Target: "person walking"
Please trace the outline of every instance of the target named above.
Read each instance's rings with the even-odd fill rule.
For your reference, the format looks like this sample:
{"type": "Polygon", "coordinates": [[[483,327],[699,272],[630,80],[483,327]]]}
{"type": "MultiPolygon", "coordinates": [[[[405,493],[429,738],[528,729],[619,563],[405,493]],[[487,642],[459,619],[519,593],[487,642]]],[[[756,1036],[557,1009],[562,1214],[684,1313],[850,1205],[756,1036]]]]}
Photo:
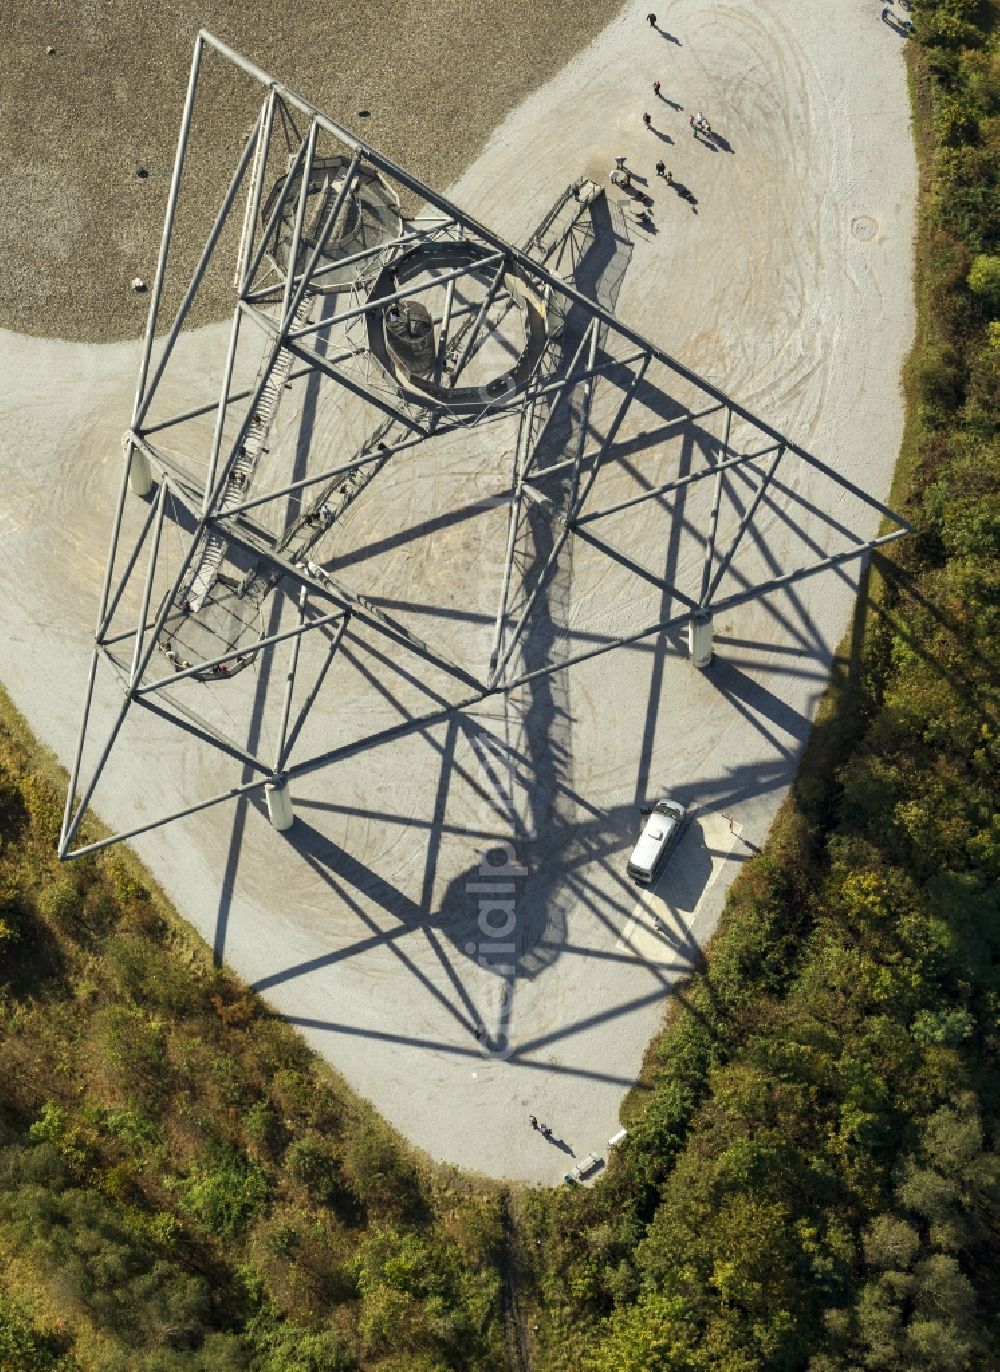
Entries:
{"type": "Polygon", "coordinates": [[[547,1139],[551,1139],[553,1130],[547,1124],[539,1124],[539,1132],[547,1139]]]}
{"type": "Polygon", "coordinates": [[[653,83],[653,90],[655,97],[660,98],[661,84],[659,80],[655,80],[653,83]]]}
{"type": "Polygon", "coordinates": [[[656,17],[655,13],[651,12],[647,14],[647,21],[651,27],[656,27],[656,17]]]}
{"type": "Polygon", "coordinates": [[[661,178],[665,176],[666,172],[665,164],[662,160],[658,160],[655,165],[656,174],[661,178]]]}
{"type": "Polygon", "coordinates": [[[539,1124],[537,1118],[533,1115],[529,1115],[529,1121],[531,1125],[532,1129],[537,1131],[539,1128],[539,1124]]]}
{"type": "Polygon", "coordinates": [[[644,126],[648,129],[651,128],[652,122],[652,117],[648,112],[644,112],[642,118],[644,126]]]}

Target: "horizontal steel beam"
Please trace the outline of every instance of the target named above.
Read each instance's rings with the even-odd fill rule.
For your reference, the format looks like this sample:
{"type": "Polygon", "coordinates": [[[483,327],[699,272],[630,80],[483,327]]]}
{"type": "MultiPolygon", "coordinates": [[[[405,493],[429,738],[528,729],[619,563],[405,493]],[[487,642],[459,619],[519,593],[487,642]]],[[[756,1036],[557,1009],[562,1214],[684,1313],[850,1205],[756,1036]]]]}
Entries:
{"type": "MultiPolygon", "coordinates": [[[[719,411],[723,406],[714,403],[704,410],[696,412],[687,412],[666,423],[649,442],[647,447],[651,448],[667,440],[670,429],[694,423],[719,411]]],[[[574,459],[570,458],[539,470],[528,479],[534,480],[553,475],[570,468],[574,465],[574,459]]],[[[609,456],[617,456],[606,452],[603,440],[601,447],[594,452],[584,454],[584,463],[590,462],[599,453],[604,461],[609,456]]],[[[647,354],[642,372],[652,359],[651,355],[647,354]]]]}
{"type": "MultiPolygon", "coordinates": [[[[648,626],[632,634],[621,636],[553,665],[521,675],[494,691],[483,690],[428,715],[406,720],[381,732],[325,752],[288,767],[282,774],[282,779],[289,781],[322,769],[368,748],[379,746],[412,732],[426,730],[476,706],[493,694],[508,694],[528,683],[554,674],[622,647],[633,645],[656,634],[681,627],[701,611],[696,607],[648,626]]],[[[822,559],[812,566],[788,573],[760,586],[735,594],[712,606],[712,613],[718,614],[827,569],[845,563],[906,535],[907,529],[898,529],[855,548],[822,559]]],[[[126,841],[229,800],[248,795],[264,786],[270,778],[260,778],[242,784],[142,825],[83,846],[75,851],[62,850],[59,855],[65,860],[72,860],[100,850],[118,842],[126,841]]]]}
{"type": "Polygon", "coordinates": [[[634,633],[624,635],[567,658],[560,663],[527,673],[504,684],[503,691],[508,692],[533,681],[570,668],[619,648],[633,645],[650,636],[683,626],[705,609],[717,616],[744,603],[761,598],[796,582],[859,557],[876,548],[905,536],[908,530],[898,529],[851,549],[827,557],[808,567],[787,573],[703,607],[696,604],[681,614],[653,623],[634,633]]]}
{"type": "MultiPolygon", "coordinates": [[[[370,297],[362,304],[337,316],[336,322],[343,325],[387,306],[442,286],[502,261],[502,253],[494,253],[477,260],[472,264],[453,269],[440,275],[429,277],[417,284],[404,287],[384,296],[370,297]]],[[[288,336],[290,341],[299,340],[319,331],[325,324],[313,324],[291,331],[288,336]]]]}
{"type": "Polygon", "coordinates": [[[649,489],[635,496],[602,509],[592,511],[580,517],[576,522],[578,526],[603,518],[688,486],[731,469],[746,465],[758,459],[761,454],[751,454],[738,456],[704,468],[649,489]]]}
{"type": "Polygon", "coordinates": [[[232,650],[185,669],[181,669],[170,675],[138,686],[134,693],[138,697],[150,695],[178,682],[220,665],[224,665],[239,658],[257,654],[264,649],[296,637],[327,624],[343,619],[351,612],[339,609],[315,620],[311,620],[292,629],[265,636],[249,646],[232,650]]]}

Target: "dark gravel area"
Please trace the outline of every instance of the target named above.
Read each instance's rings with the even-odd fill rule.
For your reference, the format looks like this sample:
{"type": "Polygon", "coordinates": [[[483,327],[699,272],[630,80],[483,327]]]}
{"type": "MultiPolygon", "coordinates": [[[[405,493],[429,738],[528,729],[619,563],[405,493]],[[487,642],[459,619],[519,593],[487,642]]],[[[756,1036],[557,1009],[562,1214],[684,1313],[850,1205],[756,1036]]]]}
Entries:
{"type": "MultiPolygon", "coordinates": [[[[323,110],[436,187],[443,188],[469,164],[502,117],[589,41],[620,8],[620,0],[509,0],[503,7],[492,0],[357,0],[352,5],[304,0],[273,8],[227,0],[35,0],[0,0],[0,326],[31,334],[94,341],[133,337],[142,331],[148,299],[130,291],[132,277],[152,279],[194,36],[200,26],[211,30],[323,110]]],[[[181,274],[192,267],[254,116],[260,89],[209,53],[195,129],[167,309],[178,301],[181,274]]],[[[201,323],[229,313],[225,272],[207,281],[191,318],[201,323]]]]}

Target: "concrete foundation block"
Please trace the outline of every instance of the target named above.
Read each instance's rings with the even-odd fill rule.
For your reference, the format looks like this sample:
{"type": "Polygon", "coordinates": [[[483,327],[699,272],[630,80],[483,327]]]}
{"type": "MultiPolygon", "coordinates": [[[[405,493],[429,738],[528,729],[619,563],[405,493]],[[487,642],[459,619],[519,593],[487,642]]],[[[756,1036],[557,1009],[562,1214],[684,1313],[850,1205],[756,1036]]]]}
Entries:
{"type": "Polygon", "coordinates": [[[700,614],[691,619],[689,623],[689,650],[692,663],[697,669],[706,669],[711,662],[713,657],[713,624],[712,615],[700,614]]]}
{"type": "Polygon", "coordinates": [[[287,782],[270,782],[265,784],[265,794],[269,819],[274,828],[282,833],[290,828],[294,820],[294,815],[289,788],[287,782]]]}
{"type": "Polygon", "coordinates": [[[147,497],[151,491],[154,483],[150,463],[145,454],[138,449],[134,449],[132,453],[129,468],[129,481],[132,492],[139,497],[147,497]]]}

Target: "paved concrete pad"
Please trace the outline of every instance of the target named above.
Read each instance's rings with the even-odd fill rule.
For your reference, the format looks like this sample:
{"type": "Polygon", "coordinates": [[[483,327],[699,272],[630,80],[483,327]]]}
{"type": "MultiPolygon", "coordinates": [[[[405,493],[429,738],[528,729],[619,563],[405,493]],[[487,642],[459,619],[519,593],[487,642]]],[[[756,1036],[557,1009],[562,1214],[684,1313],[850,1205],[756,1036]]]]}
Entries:
{"type": "MultiPolygon", "coordinates": [[[[278,837],[255,802],[212,811],[143,839],[136,846],[193,925],[409,1137],[435,1155],[499,1176],[558,1182],[573,1153],[603,1152],[670,989],[692,964],[750,841],[760,844],[789,782],[853,598],[857,569],[848,567],[739,608],[717,625],[717,660],[705,674],[691,668],[680,635],[632,646],[444,721],[434,715],[456,688],[360,633],[328,667],[319,643],[303,653],[303,680],[326,674],[325,705],[302,727],[300,747],[339,747],[338,763],[296,785],[297,825],[278,837]],[[694,807],[692,825],[655,890],[639,898],[623,867],[642,821],[639,806],[667,790],[694,807]],[[528,1112],[550,1122],[562,1147],[530,1131],[528,1112]],[[383,744],[358,750],[354,741],[381,728],[383,744]],[[512,1051],[490,1056],[504,1028],[512,1051]],[[508,852],[516,870],[493,867],[508,852]]],[[[673,38],[651,32],[633,5],[573,65],[506,121],[453,196],[517,242],[573,177],[586,173],[605,184],[615,156],[624,152],[656,197],[654,235],[636,228],[616,307],[620,316],[873,493],[885,497],[901,433],[900,364],[912,334],[910,274],[915,174],[898,42],[862,0],[834,12],[739,0],[676,0],[664,18],[673,38]],[[657,184],[652,165],[661,153],[698,205],[657,184]],[[700,108],[725,143],[695,141],[686,120],[700,108]],[[652,101],[653,77],[682,109],[652,101]],[[641,128],[648,107],[658,134],[641,128]]],[[[132,345],[89,349],[0,336],[6,384],[0,403],[0,544],[16,594],[8,605],[0,672],[35,730],[66,759],[72,745],[138,351],[132,345]]],[[[401,479],[353,509],[352,550],[334,548],[355,575],[377,573],[384,606],[449,635],[449,614],[481,633],[484,604],[442,576],[493,554],[489,507],[449,524],[445,512],[491,495],[487,469],[453,450],[426,483],[401,479]],[[411,536],[439,518],[428,540],[411,536]]],[[[574,550],[548,595],[548,646],[558,650],[640,622],[662,597],[638,574],[698,576],[698,542],[676,510],[654,501],[598,525],[603,547],[574,550]]],[[[241,771],[149,719],[127,731],[136,762],[105,789],[98,808],[120,827],[240,780],[241,771]]],[[[741,574],[750,578],[842,536],[837,524],[869,537],[875,521],[850,499],[802,474],[783,473],[741,574]]],[[[167,401],[185,396],[221,363],[225,331],[215,327],[184,339],[167,401]]],[[[308,422],[333,445],[346,418],[302,394],[281,417],[289,441],[308,422]]],[[[199,708],[238,721],[252,708],[254,678],[243,672],[226,697],[200,686],[199,708]]],[[[638,458],[613,478],[621,499],[653,478],[638,458]]],[[[273,722],[257,718],[250,732],[265,744],[273,722]]]]}

